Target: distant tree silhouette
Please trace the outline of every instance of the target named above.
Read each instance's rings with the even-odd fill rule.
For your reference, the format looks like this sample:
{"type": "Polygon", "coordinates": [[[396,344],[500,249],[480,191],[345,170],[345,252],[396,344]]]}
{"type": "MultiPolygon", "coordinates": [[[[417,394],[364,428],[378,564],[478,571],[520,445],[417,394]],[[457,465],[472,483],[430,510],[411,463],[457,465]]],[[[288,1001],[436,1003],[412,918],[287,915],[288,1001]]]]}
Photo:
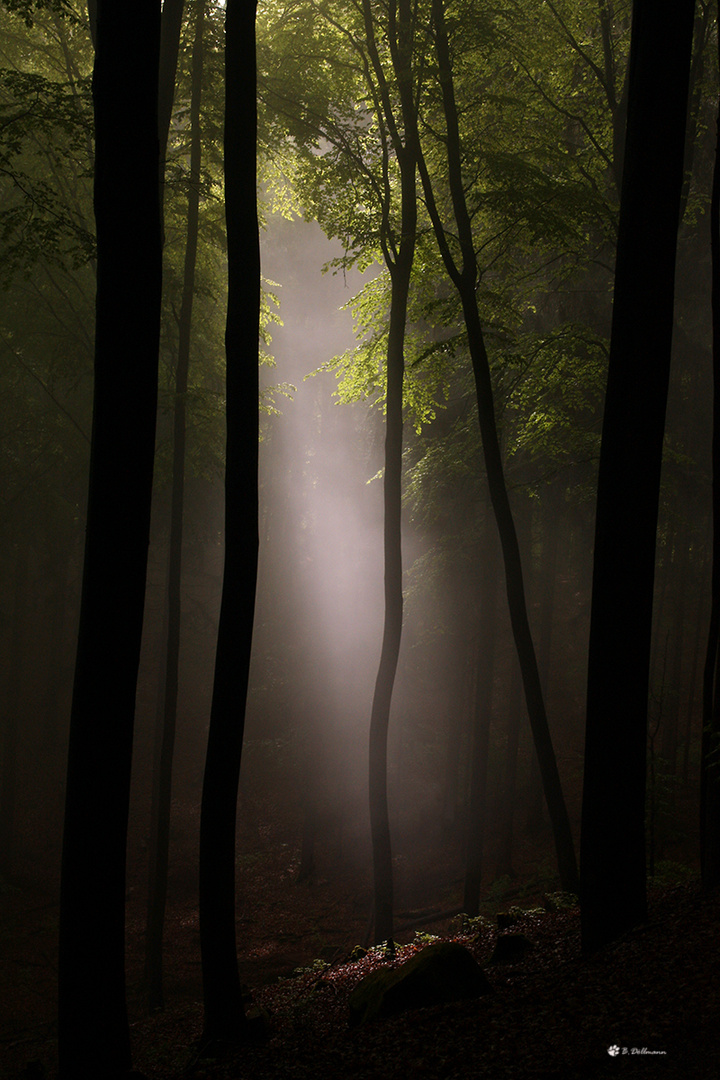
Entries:
{"type": "Polygon", "coordinates": [[[226,7],[224,168],[228,261],[228,302],[226,326],[226,399],[227,431],[225,491],[225,552],[223,586],[200,825],[199,908],[204,1004],[204,1042],[242,1038],[247,1029],[237,964],[235,896],[235,858],[236,812],[253,628],[258,556],[258,494],[260,262],[256,190],[256,150],[257,128],[255,30],[255,0],[228,0],[226,7]]]}
{"type": "Polygon", "coordinates": [[[598,484],[588,679],[581,864],[582,935],[585,951],[595,949],[646,918],[645,807],[648,686],[659,487],[672,340],[675,260],[681,194],[694,0],[634,0],[628,96],[628,116],[621,199],[609,365],[598,484]]]}
{"type": "Polygon", "coordinates": [[[60,911],[59,974],[59,1060],[62,1080],[120,1076],[130,1068],[130,1046],[125,1000],[124,945],[126,843],[136,686],[143,616],[154,452],[161,289],[161,235],[158,178],[157,94],[160,23],[160,2],[97,0],[97,44],[93,82],[96,148],[94,200],[98,243],[94,402],[86,540],[81,608],[69,742],[60,911]]]}

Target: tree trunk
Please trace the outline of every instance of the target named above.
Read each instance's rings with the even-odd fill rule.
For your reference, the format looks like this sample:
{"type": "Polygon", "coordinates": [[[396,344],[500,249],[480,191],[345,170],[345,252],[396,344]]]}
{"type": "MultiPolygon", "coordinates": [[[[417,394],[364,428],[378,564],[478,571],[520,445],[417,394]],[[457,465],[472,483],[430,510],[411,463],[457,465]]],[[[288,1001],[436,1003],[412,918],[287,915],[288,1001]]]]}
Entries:
{"type": "Polygon", "coordinates": [[[405,131],[404,145],[394,122],[387,85],[377,51],[369,0],[363,0],[367,44],[374,71],[380,85],[387,124],[400,170],[401,198],[401,217],[399,242],[392,258],[388,223],[389,205],[384,215],[386,231],[382,237],[386,260],[391,276],[391,298],[386,365],[386,427],[384,481],[384,577],[385,611],[381,653],[371,712],[369,743],[369,802],[373,855],[374,885],[374,938],[376,943],[393,940],[393,885],[392,856],[387,794],[387,743],[390,709],[401,640],[403,613],[401,527],[401,502],[404,354],[407,308],[417,229],[416,154],[410,118],[414,113],[412,78],[412,48],[413,18],[408,0],[400,0],[398,12],[394,0],[389,11],[388,30],[405,131]]]}
{"type": "Polygon", "coordinates": [[[480,614],[481,624],[477,646],[474,719],[471,746],[470,786],[466,843],[466,862],[463,911],[474,918],[478,914],[482,871],[482,859],[487,797],[488,758],[493,690],[494,664],[494,645],[497,634],[496,603],[497,596],[495,546],[486,523],[484,541],[481,548],[482,576],[480,599],[480,614]]]}
{"type": "Polygon", "coordinates": [[[184,7],[184,0],[163,0],[162,11],[158,87],[158,131],[160,148],[159,159],[159,172],[161,196],[161,208],[164,203],[164,188],[166,157],[176,86],[176,77],[184,7]]]}
{"type": "Polygon", "coordinates": [[[449,184],[463,267],[456,267],[437,209],[430,179],[422,155],[419,162],[426,200],[444,262],[461,300],[476,389],[478,415],[490,495],[502,547],[508,604],[513,635],[520,664],[529,717],[554,836],[560,876],[565,890],[578,893],[577,867],[571,830],[548,726],[536,658],[529,625],[518,541],[506,486],[495,417],[491,376],[476,296],[477,268],[470,216],[466,201],[462,174],[460,137],[443,0],[433,0],[433,18],[436,35],[436,49],[444,107],[449,184]]]}
{"type": "Polygon", "coordinates": [[[702,885],[706,890],[720,885],[720,694],[718,690],[720,671],[720,102],[719,98],[711,209],[711,252],[712,270],[711,293],[713,340],[712,344],[713,392],[712,487],[712,542],[711,609],[703,679],[701,763],[700,845],[702,885]]]}
{"type": "Polygon", "coordinates": [[[143,616],[154,452],[161,287],[161,234],[158,185],[157,101],[160,3],[132,0],[119,4],[98,0],[97,47],[93,79],[96,143],[94,199],[98,248],[94,405],[84,571],[69,743],[60,907],[59,974],[59,1060],[62,1080],[120,1076],[130,1068],[130,1044],[125,999],[124,940],[126,843],[136,687],[143,616]]]}
{"type": "Polygon", "coordinates": [[[181,615],[181,582],[186,432],[186,407],[199,224],[199,194],[201,159],[200,111],[203,68],[203,33],[206,0],[199,0],[195,6],[195,32],[193,46],[190,120],[191,124],[191,143],[187,227],[182,300],[179,321],[178,353],[175,382],[171,511],[167,597],[167,631],[164,690],[161,730],[158,734],[159,755],[154,764],[151,815],[150,856],[145,956],[145,980],[150,1007],[161,1008],[163,1004],[162,969],[162,948],[167,892],[172,775],[177,711],[181,615]]]}
{"type": "Polygon", "coordinates": [[[247,1029],[238,972],[235,924],[235,849],[237,800],[252,642],[258,559],[258,501],[260,252],[258,235],[256,148],[257,132],[255,26],[255,0],[226,0],[225,80],[226,84],[224,141],[226,222],[228,254],[228,305],[226,325],[226,361],[227,430],[225,492],[225,551],[223,585],[210,722],[201,807],[199,882],[199,907],[204,1003],[204,1042],[241,1038],[247,1029]]]}
{"type": "Polygon", "coordinates": [[[517,783],[518,757],[521,722],[523,718],[522,681],[513,657],[512,678],[506,703],[509,718],[508,726],[505,767],[500,798],[500,821],[497,851],[496,872],[497,877],[507,876],[511,878],[515,877],[512,861],[515,810],[517,803],[517,783]]]}
{"type": "Polygon", "coordinates": [[[645,808],[648,689],[656,533],[662,449],[671,352],[676,241],[683,170],[683,155],[694,0],[636,0],[633,11],[627,133],[621,200],[609,366],[598,484],[588,678],[584,787],[582,817],[582,934],[584,951],[597,949],[646,917],[645,808]]]}
{"type": "Polygon", "coordinates": [[[11,879],[15,871],[16,841],[16,809],[18,785],[17,760],[20,723],[21,692],[23,669],[25,616],[28,606],[28,545],[23,545],[18,548],[14,577],[14,591],[10,637],[8,645],[8,682],[6,694],[5,713],[2,729],[2,771],[0,775],[0,874],[11,879]]]}
{"type": "Polygon", "coordinates": [[[369,798],[374,870],[374,933],[376,943],[393,939],[393,882],[391,845],[387,797],[387,743],[390,709],[401,639],[403,611],[401,533],[402,413],[405,326],[412,254],[406,251],[405,258],[393,271],[390,323],[387,352],[387,389],[384,496],[385,618],[381,654],[372,706],[369,742],[369,798]]]}

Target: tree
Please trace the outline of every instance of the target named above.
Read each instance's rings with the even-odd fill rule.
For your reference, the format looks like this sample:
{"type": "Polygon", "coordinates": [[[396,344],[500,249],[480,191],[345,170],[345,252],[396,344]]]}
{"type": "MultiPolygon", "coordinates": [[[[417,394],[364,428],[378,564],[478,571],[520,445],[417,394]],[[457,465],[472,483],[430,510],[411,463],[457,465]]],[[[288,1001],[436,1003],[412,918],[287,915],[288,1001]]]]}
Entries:
{"type": "Polygon", "coordinates": [[[257,205],[256,152],[257,130],[255,30],[256,9],[254,0],[228,0],[226,7],[225,82],[225,197],[228,258],[228,301],[226,325],[226,396],[225,551],[222,598],[201,809],[199,883],[199,908],[204,1004],[203,1043],[238,1039],[247,1032],[237,961],[235,898],[235,845],[237,801],[253,630],[258,554],[258,497],[260,262],[257,205]]]}
{"type": "Polygon", "coordinates": [[[703,676],[703,718],[701,770],[700,837],[702,883],[704,888],[716,888],[720,881],[720,696],[718,682],[720,671],[720,97],[716,125],[716,143],[710,216],[711,240],[711,274],[713,405],[712,469],[712,549],[711,608],[703,676]]]}
{"type": "Polygon", "coordinates": [[[392,0],[388,10],[387,34],[400,103],[403,129],[397,124],[391,100],[390,89],[378,51],[374,19],[369,0],[364,0],[363,9],[367,47],[381,102],[379,112],[389,138],[400,172],[400,221],[396,232],[390,225],[390,189],[386,158],[383,227],[380,239],[391,280],[391,290],[386,369],[387,384],[384,483],[384,566],[385,612],[381,653],[372,706],[369,741],[369,798],[374,870],[374,941],[393,941],[393,887],[392,854],[387,796],[387,743],[391,701],[401,642],[403,612],[402,549],[401,527],[404,348],[407,310],[416,239],[417,220],[415,110],[413,74],[412,70],[414,22],[411,6],[406,0],[392,0]]]}
{"type": "Polygon", "coordinates": [[[672,337],[675,258],[683,172],[683,160],[694,5],[692,1],[655,3],[638,0],[634,3],[628,97],[628,117],[621,196],[609,365],[598,482],[587,698],[585,762],[582,819],[581,884],[583,949],[592,951],[646,918],[644,830],[648,684],[659,485],[672,337]]]}
{"type": "Polygon", "coordinates": [[[161,235],[158,184],[157,92],[161,4],[137,0],[121,5],[99,0],[93,89],[96,143],[94,199],[98,249],[93,426],[83,587],[69,744],[60,910],[59,995],[59,1055],[62,1080],[121,1075],[130,1069],[130,1044],[125,1001],[124,949],[125,859],[136,684],[142,626],[154,453],[161,288],[161,235]]]}
{"type": "Polygon", "coordinates": [[[488,759],[492,710],[496,621],[497,579],[496,575],[497,565],[493,541],[487,521],[480,547],[480,612],[481,628],[478,636],[473,663],[475,671],[473,701],[473,720],[471,734],[470,770],[463,911],[472,917],[478,916],[483,866],[483,842],[486,838],[488,759]]]}
{"type": "Polygon", "coordinates": [[[158,734],[159,751],[154,771],[151,822],[150,862],[146,943],[145,978],[151,1007],[161,1007],[163,1000],[162,977],[162,944],[167,891],[171,794],[178,693],[181,611],[181,580],[185,475],[187,394],[198,239],[202,147],[200,121],[203,68],[203,33],[205,18],[205,0],[199,0],[193,9],[194,21],[190,115],[191,136],[190,171],[188,182],[187,227],[181,304],[178,323],[178,341],[173,418],[173,457],[167,600],[167,635],[162,720],[158,734]]]}
{"type": "MultiPolygon", "coordinates": [[[[367,263],[367,243],[388,272],[380,279],[389,312],[383,314],[383,398],[386,418],[383,481],[384,620],[381,650],[372,703],[369,740],[369,799],[374,871],[374,937],[377,942],[393,940],[393,868],[387,792],[387,752],[390,712],[399,656],[403,619],[403,580],[401,526],[403,424],[406,336],[411,282],[417,240],[416,113],[419,94],[416,32],[417,14],[406,0],[393,0],[383,14],[368,0],[364,0],[356,22],[326,8],[318,36],[331,35],[332,75],[337,81],[338,108],[317,108],[315,94],[323,99],[327,86],[304,86],[291,103],[273,86],[278,105],[292,113],[291,122],[301,144],[312,143],[303,163],[315,182],[303,184],[303,192],[330,234],[342,237],[346,251],[342,266],[367,263]],[[328,141],[332,151],[326,156],[316,153],[318,136],[328,141]],[[389,296],[384,292],[389,277],[389,296]],[[326,181],[316,182],[320,173],[326,181]]],[[[305,27],[315,30],[312,20],[305,27]]]]}
{"type": "Polygon", "coordinates": [[[489,490],[498,529],[504,562],[507,597],[513,634],[521,669],[529,717],[555,840],[560,876],[565,890],[576,892],[578,887],[577,868],[571,830],[548,726],[538,668],[528,619],[519,546],[505,481],[495,414],[490,366],[477,301],[478,270],[471,216],[468,209],[462,166],[462,151],[448,34],[443,0],[433,0],[432,15],[445,130],[447,161],[447,179],[454,223],[453,230],[446,230],[441,219],[432,179],[423,152],[419,158],[419,169],[428,210],[447,272],[460,297],[476,390],[477,410],[489,490]],[[450,232],[456,234],[461,260],[457,263],[450,245],[450,232]]]}

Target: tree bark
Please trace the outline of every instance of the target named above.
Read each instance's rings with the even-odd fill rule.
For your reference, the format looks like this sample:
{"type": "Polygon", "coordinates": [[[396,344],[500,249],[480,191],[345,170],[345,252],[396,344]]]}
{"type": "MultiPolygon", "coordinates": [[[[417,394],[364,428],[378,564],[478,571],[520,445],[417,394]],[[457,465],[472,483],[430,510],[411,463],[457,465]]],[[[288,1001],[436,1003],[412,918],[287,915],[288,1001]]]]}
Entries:
{"type": "Polygon", "coordinates": [[[376,76],[381,86],[385,114],[401,176],[401,215],[399,243],[394,258],[389,257],[388,236],[384,237],[386,260],[391,276],[391,299],[386,364],[386,427],[384,481],[384,581],[385,609],[382,647],[371,712],[369,743],[369,799],[374,871],[374,936],[376,943],[393,940],[393,887],[392,854],[387,796],[387,744],[390,710],[401,640],[403,616],[401,521],[401,505],[404,351],[408,301],[417,229],[416,154],[414,136],[408,137],[408,121],[414,114],[412,82],[412,15],[409,1],[391,2],[388,24],[396,78],[406,134],[404,144],[393,121],[387,86],[377,52],[369,0],[364,0],[363,6],[368,46],[376,76]]]}
{"type": "Polygon", "coordinates": [[[479,909],[483,848],[487,802],[488,754],[492,710],[495,642],[497,634],[496,605],[496,581],[495,548],[486,523],[484,541],[481,546],[482,574],[480,601],[480,615],[481,623],[477,646],[474,720],[471,743],[470,784],[466,846],[466,860],[463,911],[472,917],[477,916],[479,909]]]}
{"type": "Polygon", "coordinates": [[[703,678],[701,762],[700,846],[702,883],[704,889],[716,888],[720,882],[720,696],[718,689],[720,670],[720,103],[719,99],[711,207],[711,265],[712,269],[711,292],[712,322],[713,410],[712,461],[712,542],[711,609],[703,678]]]}
{"type": "Polygon", "coordinates": [[[507,596],[512,630],[521,670],[530,723],[537,754],[555,842],[560,877],[565,891],[578,892],[578,875],[572,835],[549,730],[534,648],[528,618],[519,546],[506,485],[495,416],[491,374],[476,297],[477,268],[470,216],[467,205],[462,174],[460,138],[449,45],[444,10],[444,0],[433,0],[432,10],[445,120],[449,186],[462,261],[461,268],[455,264],[437,208],[431,181],[422,154],[419,159],[420,173],[429,211],[442,256],[461,301],[476,389],[478,415],[490,495],[503,553],[507,596]]]}
{"type": "Polygon", "coordinates": [[[199,907],[204,1003],[204,1042],[242,1038],[247,1030],[238,971],[235,923],[235,849],[237,801],[253,630],[258,554],[258,501],[260,252],[258,227],[256,147],[257,135],[255,24],[255,0],[226,0],[225,74],[226,86],[224,142],[226,219],[228,256],[228,304],[226,326],[226,403],[225,548],[223,585],[210,722],[201,807],[199,882],[199,907]]]}
{"type": "Polygon", "coordinates": [[[94,398],[87,525],[80,621],[70,727],[60,906],[59,973],[59,1060],[62,1080],[120,1076],[130,1068],[130,1043],[125,1001],[124,938],[126,844],[135,700],[143,615],[154,453],[161,288],[161,234],[158,183],[157,85],[161,3],[132,0],[119,4],[97,0],[97,48],[93,79],[96,143],[94,200],[98,246],[94,398]]]}
{"type": "Polygon", "coordinates": [[[11,628],[8,645],[8,681],[2,730],[2,764],[0,776],[0,874],[12,880],[16,867],[16,811],[18,787],[18,746],[21,721],[20,716],[26,617],[28,606],[28,573],[29,551],[26,545],[18,548],[15,566],[11,628]]]}
{"type": "Polygon", "coordinates": [[[683,168],[683,157],[694,0],[636,0],[633,11],[627,132],[622,186],[609,366],[598,483],[588,680],[581,868],[582,934],[584,951],[597,949],[646,917],[645,805],[648,685],[659,486],[672,337],[675,257],[683,168]]]}
{"type": "Polygon", "coordinates": [[[181,593],[186,434],[186,404],[190,358],[192,319],[199,226],[199,190],[202,149],[201,144],[200,111],[203,69],[203,34],[206,0],[199,0],[195,6],[195,29],[193,46],[190,120],[191,126],[191,143],[186,242],[182,298],[179,320],[178,353],[175,380],[171,509],[167,597],[167,631],[164,688],[158,758],[154,764],[151,815],[150,856],[145,956],[145,980],[150,1007],[159,1009],[163,1005],[162,948],[167,892],[172,776],[178,699],[181,614],[181,593]]]}

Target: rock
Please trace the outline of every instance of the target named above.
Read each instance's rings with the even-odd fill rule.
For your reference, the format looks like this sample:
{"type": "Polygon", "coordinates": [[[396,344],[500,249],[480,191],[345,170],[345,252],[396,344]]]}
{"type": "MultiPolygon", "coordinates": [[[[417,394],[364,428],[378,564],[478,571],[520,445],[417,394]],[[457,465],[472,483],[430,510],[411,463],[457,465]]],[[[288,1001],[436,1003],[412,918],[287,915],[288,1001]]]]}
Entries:
{"type": "Polygon", "coordinates": [[[453,917],[449,924],[448,931],[449,936],[467,936],[476,935],[484,929],[494,929],[493,921],[482,915],[471,917],[465,913],[461,913],[453,917]]]}
{"type": "Polygon", "coordinates": [[[499,935],[489,963],[514,963],[521,959],[534,947],[533,943],[524,935],[517,933],[509,933],[499,935]]]}
{"type": "Polygon", "coordinates": [[[394,1015],[409,1010],[478,997],[492,990],[482,970],[468,950],[458,943],[441,941],[425,948],[399,967],[377,969],[360,982],[350,997],[350,1025],[354,1026],[372,1019],[394,1015]]]}
{"type": "Polygon", "coordinates": [[[469,916],[464,913],[460,913],[451,919],[448,928],[448,932],[450,936],[466,936],[469,932],[469,916]]]}
{"type": "Polygon", "coordinates": [[[507,929],[515,924],[524,918],[532,916],[544,916],[547,912],[546,907],[537,907],[525,909],[519,906],[511,906],[506,912],[497,912],[497,925],[499,930],[507,929]]]}
{"type": "Polygon", "coordinates": [[[577,895],[573,893],[560,891],[561,892],[546,893],[543,898],[543,903],[546,910],[551,913],[575,908],[579,903],[579,899],[577,895]]]}

